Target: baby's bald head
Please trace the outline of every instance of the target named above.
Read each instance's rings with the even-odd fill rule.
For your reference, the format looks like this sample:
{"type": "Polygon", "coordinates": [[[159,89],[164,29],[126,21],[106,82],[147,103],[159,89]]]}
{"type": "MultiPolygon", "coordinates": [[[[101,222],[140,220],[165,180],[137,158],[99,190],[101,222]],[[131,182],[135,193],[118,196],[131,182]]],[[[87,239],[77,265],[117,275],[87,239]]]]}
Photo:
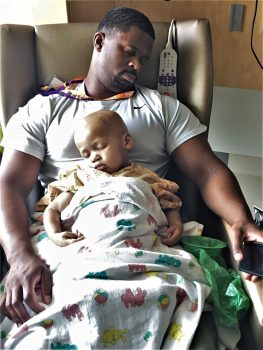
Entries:
{"type": "Polygon", "coordinates": [[[83,139],[84,135],[86,138],[87,133],[91,133],[95,131],[102,135],[106,134],[110,136],[120,137],[124,134],[128,132],[127,126],[126,125],[118,113],[110,110],[99,110],[88,115],[79,120],[76,125],[74,135],[74,139],[76,144],[83,139]]]}

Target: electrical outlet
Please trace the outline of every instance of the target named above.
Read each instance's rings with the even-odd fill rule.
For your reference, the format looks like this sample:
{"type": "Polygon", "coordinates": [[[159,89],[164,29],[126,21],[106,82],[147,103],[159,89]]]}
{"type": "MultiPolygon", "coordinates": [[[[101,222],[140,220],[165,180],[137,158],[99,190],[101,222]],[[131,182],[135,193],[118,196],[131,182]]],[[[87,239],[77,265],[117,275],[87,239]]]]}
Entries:
{"type": "Polygon", "coordinates": [[[229,26],[229,31],[242,31],[242,26],[244,10],[245,5],[239,4],[232,4],[231,7],[230,19],[229,26]]]}

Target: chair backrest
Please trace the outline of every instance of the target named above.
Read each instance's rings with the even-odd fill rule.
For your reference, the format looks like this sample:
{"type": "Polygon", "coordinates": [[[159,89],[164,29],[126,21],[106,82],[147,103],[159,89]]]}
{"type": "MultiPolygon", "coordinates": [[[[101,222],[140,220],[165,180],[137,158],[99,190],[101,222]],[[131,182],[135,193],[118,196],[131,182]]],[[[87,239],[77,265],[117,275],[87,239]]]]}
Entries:
{"type": "MultiPolygon", "coordinates": [[[[93,36],[99,23],[93,22],[87,23],[74,23],[31,26],[22,25],[6,24],[0,26],[0,50],[1,54],[0,65],[1,78],[0,83],[0,120],[3,130],[12,115],[17,111],[18,107],[24,105],[36,92],[39,86],[50,81],[54,74],[64,82],[78,76],[82,76],[87,73],[92,53],[93,43],[93,36]]],[[[175,46],[178,55],[177,72],[177,80],[178,98],[192,110],[202,123],[209,125],[212,100],[212,48],[210,26],[207,19],[194,19],[185,21],[177,21],[174,30],[175,46]]],[[[145,66],[140,78],[139,83],[151,88],[156,88],[159,68],[159,56],[167,41],[169,23],[155,22],[156,39],[151,57],[145,66]]]]}

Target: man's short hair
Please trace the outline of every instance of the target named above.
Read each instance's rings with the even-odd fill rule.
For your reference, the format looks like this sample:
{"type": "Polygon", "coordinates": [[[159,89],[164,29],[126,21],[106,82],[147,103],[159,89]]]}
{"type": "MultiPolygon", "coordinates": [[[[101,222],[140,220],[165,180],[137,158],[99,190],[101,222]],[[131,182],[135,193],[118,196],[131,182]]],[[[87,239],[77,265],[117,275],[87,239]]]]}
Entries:
{"type": "Polygon", "coordinates": [[[142,13],[136,10],[131,8],[122,7],[114,8],[107,13],[98,26],[97,31],[104,32],[113,30],[123,32],[129,31],[130,27],[135,25],[140,29],[150,35],[153,40],[155,40],[155,32],[152,24],[148,18],[142,13]]]}

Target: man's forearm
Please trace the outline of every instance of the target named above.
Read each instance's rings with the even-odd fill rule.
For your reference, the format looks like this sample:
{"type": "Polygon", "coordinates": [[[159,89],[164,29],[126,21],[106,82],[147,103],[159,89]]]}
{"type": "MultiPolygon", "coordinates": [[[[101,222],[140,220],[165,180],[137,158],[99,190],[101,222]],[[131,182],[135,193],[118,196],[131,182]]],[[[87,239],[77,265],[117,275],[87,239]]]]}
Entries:
{"type": "Polygon", "coordinates": [[[207,205],[219,216],[223,219],[231,226],[235,221],[252,221],[252,216],[237,180],[230,170],[224,168],[220,168],[211,175],[200,189],[204,199],[207,205]]]}
{"type": "Polygon", "coordinates": [[[5,252],[8,263],[12,265],[12,259],[19,254],[29,253],[34,255],[34,251],[30,239],[28,227],[28,215],[26,206],[25,201],[22,195],[18,192],[8,186],[4,186],[1,188],[0,207],[0,214],[1,226],[0,241],[3,248],[5,252]]]}

